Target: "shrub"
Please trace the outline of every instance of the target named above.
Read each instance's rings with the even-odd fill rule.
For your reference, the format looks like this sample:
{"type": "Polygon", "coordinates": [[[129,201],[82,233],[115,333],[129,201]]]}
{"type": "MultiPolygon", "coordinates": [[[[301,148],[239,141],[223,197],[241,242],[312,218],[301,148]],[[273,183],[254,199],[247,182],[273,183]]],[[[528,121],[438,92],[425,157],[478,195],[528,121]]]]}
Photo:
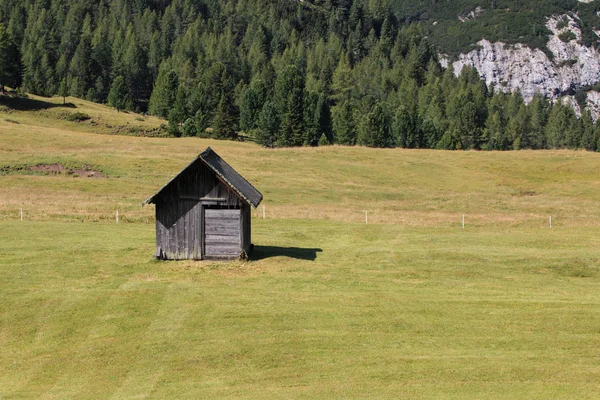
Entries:
{"type": "Polygon", "coordinates": [[[84,113],[78,112],[74,113],[72,113],[67,116],[66,119],[67,120],[71,122],[81,122],[86,121],[91,119],[92,118],[88,115],[84,113]]]}
{"type": "Polygon", "coordinates": [[[577,38],[575,34],[571,31],[566,31],[558,35],[559,39],[564,42],[567,43],[571,41],[571,40],[575,40],[577,38]]]}
{"type": "Polygon", "coordinates": [[[569,22],[568,18],[566,16],[562,16],[564,17],[557,23],[556,28],[558,30],[560,30],[567,27],[569,22]]]}

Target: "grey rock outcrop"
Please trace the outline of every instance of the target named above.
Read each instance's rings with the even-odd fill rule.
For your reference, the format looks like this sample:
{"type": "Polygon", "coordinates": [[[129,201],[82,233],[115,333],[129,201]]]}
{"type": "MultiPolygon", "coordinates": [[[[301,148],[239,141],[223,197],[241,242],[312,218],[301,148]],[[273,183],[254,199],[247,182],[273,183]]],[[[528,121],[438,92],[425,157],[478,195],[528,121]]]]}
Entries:
{"type": "Polygon", "coordinates": [[[552,60],[540,49],[532,49],[522,44],[508,45],[500,42],[492,43],[484,39],[478,42],[479,49],[460,55],[458,60],[453,63],[454,72],[458,75],[465,65],[475,67],[488,85],[493,83],[495,87],[506,92],[520,90],[525,100],[529,102],[537,92],[553,99],[571,94],[574,88],[590,85],[600,82],[600,54],[594,49],[581,44],[581,30],[578,25],[577,15],[562,15],[548,18],[546,25],[552,33],[548,39],[547,46],[553,56],[552,60]]]}

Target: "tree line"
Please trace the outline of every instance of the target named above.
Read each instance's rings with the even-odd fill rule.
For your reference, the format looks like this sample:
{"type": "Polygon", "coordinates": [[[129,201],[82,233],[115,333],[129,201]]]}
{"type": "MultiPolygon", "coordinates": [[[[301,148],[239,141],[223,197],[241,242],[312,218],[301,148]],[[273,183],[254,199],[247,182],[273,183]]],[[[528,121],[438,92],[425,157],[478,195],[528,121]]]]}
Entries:
{"type": "Polygon", "coordinates": [[[398,17],[387,0],[325,0],[321,1],[257,0],[0,0],[0,83],[41,95],[74,96],[124,109],[146,112],[168,119],[168,129],[173,135],[224,138],[248,137],[268,147],[339,144],[384,147],[505,150],[509,149],[580,148],[598,151],[600,128],[586,112],[578,119],[570,106],[550,102],[538,95],[527,105],[519,93],[507,94],[485,84],[474,69],[464,69],[457,78],[452,68],[441,69],[435,48],[428,42],[426,28],[398,17]]]}

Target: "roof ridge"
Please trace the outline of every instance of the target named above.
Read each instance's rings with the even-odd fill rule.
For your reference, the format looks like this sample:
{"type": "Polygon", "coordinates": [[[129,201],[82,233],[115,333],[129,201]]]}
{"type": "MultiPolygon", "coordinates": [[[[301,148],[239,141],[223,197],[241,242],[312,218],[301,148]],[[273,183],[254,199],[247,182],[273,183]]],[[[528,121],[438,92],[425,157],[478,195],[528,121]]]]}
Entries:
{"type": "Polygon", "coordinates": [[[199,154],[177,174],[164,185],[153,195],[143,202],[142,206],[154,202],[155,198],[192,165],[199,159],[212,171],[228,186],[235,192],[245,201],[252,206],[256,208],[262,200],[263,196],[250,182],[241,175],[222,158],[209,146],[199,154]],[[244,187],[240,188],[227,178],[226,173],[232,174],[230,178],[237,179],[241,179],[242,186],[248,185],[245,191],[251,193],[244,193],[244,187]],[[212,162],[208,159],[212,156],[216,159],[212,162]],[[253,193],[255,198],[253,199],[250,198],[253,193]],[[215,160],[217,165],[212,165],[215,160]],[[224,169],[227,171],[220,171],[224,169]]]}

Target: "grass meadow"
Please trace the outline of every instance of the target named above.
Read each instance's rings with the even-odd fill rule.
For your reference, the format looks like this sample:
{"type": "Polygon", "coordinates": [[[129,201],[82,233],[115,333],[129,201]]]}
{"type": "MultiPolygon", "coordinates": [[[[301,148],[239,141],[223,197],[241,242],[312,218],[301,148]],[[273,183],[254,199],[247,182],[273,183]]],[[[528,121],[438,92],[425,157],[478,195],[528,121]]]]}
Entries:
{"type": "Polygon", "coordinates": [[[153,129],[162,121],[115,111],[76,99],[66,99],[74,105],[63,110],[62,99],[35,98],[37,109],[0,108],[0,399],[126,399],[273,398],[592,399],[600,398],[600,154],[575,151],[461,152],[333,147],[266,150],[251,143],[215,141],[195,138],[151,138],[114,135],[128,128],[153,129]],[[253,213],[253,240],[256,246],[250,262],[154,262],[154,208],[140,204],[207,146],[211,146],[264,194],[266,220],[261,207],[253,213]],[[61,112],[86,112],[92,120],[78,123],[63,120],[61,112]],[[103,178],[88,178],[72,172],[83,168],[103,173],[103,178]],[[65,171],[46,173],[36,165],[64,165],[65,171]],[[115,223],[115,210],[119,210],[120,224],[115,223]]]}

